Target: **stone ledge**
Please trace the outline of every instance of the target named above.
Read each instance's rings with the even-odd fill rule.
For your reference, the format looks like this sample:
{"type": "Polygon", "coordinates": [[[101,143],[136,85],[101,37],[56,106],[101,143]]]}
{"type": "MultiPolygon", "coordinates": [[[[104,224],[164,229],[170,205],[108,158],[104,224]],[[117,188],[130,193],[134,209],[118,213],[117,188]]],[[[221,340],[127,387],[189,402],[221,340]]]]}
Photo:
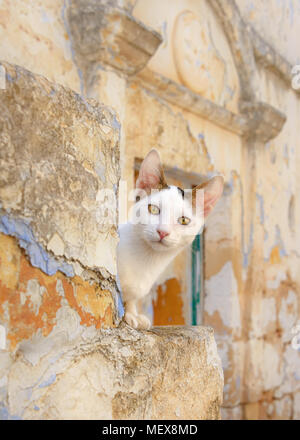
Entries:
{"type": "Polygon", "coordinates": [[[244,103],[240,103],[243,110],[243,115],[247,116],[248,124],[248,132],[244,135],[248,139],[254,139],[261,142],[266,143],[276,137],[281,131],[287,119],[285,114],[280,111],[269,104],[262,102],[257,102],[251,103],[248,102],[244,103]]]}
{"type": "Polygon", "coordinates": [[[259,141],[263,142],[267,142],[277,136],[282,129],[286,121],[286,116],[280,111],[268,104],[261,102],[252,101],[241,102],[241,114],[235,114],[221,106],[193,92],[183,85],[178,84],[174,81],[154,72],[146,67],[133,78],[129,79],[129,83],[138,84],[142,87],[152,92],[164,100],[206,119],[223,128],[246,138],[254,138],[259,141]]]}
{"type": "Polygon", "coordinates": [[[300,90],[294,89],[291,87],[292,83],[292,71],[293,65],[291,64],[269,44],[265,41],[257,31],[248,24],[254,50],[254,54],[257,62],[263,67],[273,72],[286,83],[287,86],[296,93],[300,95],[300,90]]]}
{"type": "Polygon", "coordinates": [[[239,135],[243,135],[248,131],[247,119],[245,116],[233,113],[225,108],[195,93],[183,85],[179,84],[172,80],[152,71],[146,67],[134,77],[129,79],[129,83],[137,84],[155,94],[162,99],[170,103],[206,119],[219,126],[239,135]]]}
{"type": "Polygon", "coordinates": [[[156,327],[148,331],[137,331],[122,323],[119,328],[100,331],[91,337],[82,338],[72,345],[52,344],[42,356],[33,342],[22,347],[15,358],[4,359],[3,365],[8,365],[0,371],[0,381],[6,385],[6,395],[2,397],[2,413],[9,418],[42,419],[220,419],[219,409],[222,402],[223,382],[223,374],[220,359],[218,355],[212,329],[203,327],[156,327]]]}

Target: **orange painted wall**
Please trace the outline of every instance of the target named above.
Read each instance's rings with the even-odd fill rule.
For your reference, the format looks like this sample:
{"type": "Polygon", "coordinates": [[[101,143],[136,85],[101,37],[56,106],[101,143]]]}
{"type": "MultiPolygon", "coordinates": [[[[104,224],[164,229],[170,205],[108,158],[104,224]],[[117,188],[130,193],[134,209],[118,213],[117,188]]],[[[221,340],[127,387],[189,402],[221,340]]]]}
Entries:
{"type": "Polygon", "coordinates": [[[59,272],[52,276],[46,274],[31,265],[24,252],[18,245],[16,239],[0,233],[0,323],[6,327],[8,349],[14,350],[21,341],[30,338],[40,330],[45,337],[51,332],[56,324],[57,311],[61,308],[63,295],[71,308],[77,311],[80,318],[80,324],[88,327],[93,325],[97,328],[113,326],[113,317],[114,303],[112,295],[108,290],[102,290],[95,282],[91,283],[76,276],[69,278],[59,272]],[[38,301],[34,301],[30,293],[30,280],[35,280],[34,285],[39,287],[41,294],[36,295],[38,301]]]}
{"type": "Polygon", "coordinates": [[[157,293],[157,297],[155,301],[153,301],[153,325],[184,325],[185,321],[183,315],[183,307],[182,292],[181,285],[177,278],[173,278],[168,280],[162,285],[158,286],[157,293]]]}

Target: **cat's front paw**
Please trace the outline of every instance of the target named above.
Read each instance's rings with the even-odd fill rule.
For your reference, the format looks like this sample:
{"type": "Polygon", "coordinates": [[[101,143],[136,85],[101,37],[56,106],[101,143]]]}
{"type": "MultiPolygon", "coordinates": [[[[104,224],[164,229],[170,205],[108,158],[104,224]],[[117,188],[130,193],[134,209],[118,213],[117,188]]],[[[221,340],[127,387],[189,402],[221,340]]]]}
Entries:
{"type": "Polygon", "coordinates": [[[149,319],[145,316],[146,315],[140,314],[136,316],[136,319],[138,323],[138,327],[139,329],[143,329],[147,330],[150,329],[151,325],[151,323],[149,319]]]}
{"type": "Polygon", "coordinates": [[[137,327],[138,329],[138,324],[137,317],[131,313],[130,312],[126,312],[124,316],[124,319],[127,324],[132,327],[136,329],[137,327]]]}

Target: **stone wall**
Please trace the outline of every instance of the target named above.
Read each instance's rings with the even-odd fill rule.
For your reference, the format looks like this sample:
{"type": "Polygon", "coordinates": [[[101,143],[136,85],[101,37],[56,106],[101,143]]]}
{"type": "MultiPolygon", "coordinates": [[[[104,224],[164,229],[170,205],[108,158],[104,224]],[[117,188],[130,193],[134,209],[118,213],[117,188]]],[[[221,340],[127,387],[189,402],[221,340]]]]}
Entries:
{"type": "Polygon", "coordinates": [[[117,240],[116,223],[106,224],[103,220],[100,195],[102,187],[116,190],[119,176],[119,125],[113,112],[95,102],[87,101],[71,91],[48,81],[21,68],[2,62],[6,75],[6,87],[1,92],[1,136],[0,170],[1,180],[0,192],[1,202],[0,230],[1,236],[1,320],[6,329],[7,337],[7,348],[14,351],[22,341],[35,337],[48,336],[61,321],[68,333],[68,325],[75,326],[79,332],[82,325],[99,327],[112,325],[120,319],[117,312],[118,295],[115,283],[116,269],[116,248],[117,240]],[[67,315],[72,322],[68,324],[66,319],[67,315]]]}
{"type": "MultiPolygon", "coordinates": [[[[83,1],[78,0],[39,2],[34,9],[24,0],[16,8],[13,1],[5,0],[0,6],[2,20],[0,24],[1,41],[0,58],[18,64],[55,82],[72,88],[86,98],[92,98],[114,109],[120,122],[120,173],[129,190],[133,187],[136,159],[141,159],[153,146],[159,150],[170,177],[181,184],[192,185],[214,173],[223,173],[226,183],[224,196],[206,225],[204,237],[204,290],[202,322],[214,328],[225,377],[222,418],[298,419],[300,384],[299,376],[300,356],[297,339],[300,307],[299,292],[299,184],[298,169],[300,164],[298,126],[300,111],[299,91],[292,87],[291,67],[299,61],[295,36],[299,27],[300,17],[296,0],[285,2],[270,0],[267,8],[262,1],[185,0],[83,1]],[[8,20],[13,11],[15,20],[8,20]]],[[[147,308],[161,324],[190,324],[190,255],[186,253],[178,257],[162,277],[147,308]],[[176,310],[169,306],[176,296],[176,310]]],[[[43,247],[51,240],[41,235],[43,247]]],[[[5,237],[15,247],[17,239],[5,237]]]]}
{"type": "Polygon", "coordinates": [[[34,353],[28,346],[21,349],[18,358],[13,359],[4,352],[0,352],[0,375],[6,369],[10,370],[6,385],[8,406],[2,410],[1,414],[4,418],[43,419],[51,420],[88,419],[102,420],[113,419],[147,419],[170,420],[177,419],[192,420],[219,419],[223,385],[223,374],[212,330],[198,327],[189,328],[183,327],[155,328],[148,332],[138,332],[123,324],[117,329],[101,330],[95,335],[86,333],[83,337],[73,338],[72,343],[67,343],[60,338],[51,344],[48,338],[47,352],[38,345],[34,353]]]}
{"type": "MultiPolygon", "coordinates": [[[[123,325],[117,329],[124,312],[116,281],[117,211],[118,186],[120,175],[120,145],[123,141],[119,118],[111,108],[100,103],[98,76],[94,76],[94,56],[118,70],[132,74],[144,66],[161,41],[159,34],[151,31],[130,15],[130,2],[93,3],[90,8],[97,8],[95,18],[103,17],[103,37],[115,32],[114,39],[103,40],[99,54],[88,56],[79,24],[85,22],[81,15],[84,2],[53,2],[37,4],[35,8],[26,0],[16,6],[8,0],[0,4],[1,35],[5,41],[0,50],[0,336],[0,419],[71,419],[168,418],[219,419],[222,399],[223,374],[212,331],[208,328],[182,328],[154,329],[150,332],[136,332],[123,325]],[[114,210],[107,215],[102,190],[109,191],[115,203],[114,210]],[[137,32],[148,39],[148,46],[139,47],[131,41],[137,32]],[[127,51],[133,51],[129,66],[124,67],[127,51]],[[112,51],[121,56],[119,61],[109,58],[112,51]]],[[[89,35],[85,35],[88,43],[93,42],[93,27],[89,35]]]]}
{"type": "MultiPolygon", "coordinates": [[[[126,145],[126,160],[123,175],[130,179],[132,164],[128,156],[134,148],[133,144],[139,139],[139,145],[132,155],[143,155],[148,146],[158,145],[165,162],[172,167],[179,167],[195,179],[194,172],[204,176],[215,171],[224,174],[227,185],[222,200],[206,224],[205,239],[205,289],[203,322],[214,327],[225,375],[223,418],[240,418],[287,419],[299,417],[298,398],[300,382],[298,373],[300,358],[297,341],[299,317],[299,231],[297,227],[299,211],[298,185],[299,140],[297,129],[300,112],[298,91],[292,88],[292,63],[296,61],[294,30],[299,28],[300,16],[294,1],[287,14],[288,5],[274,1],[266,14],[261,2],[241,2],[241,14],[233,1],[202,1],[150,2],[140,0],[136,4],[133,14],[164,36],[164,41],[143,71],[131,82],[130,107],[126,106],[125,118],[128,122],[126,145]],[[282,27],[268,31],[270,9],[274,17],[280,16],[282,27]],[[285,59],[283,45],[295,51],[285,59]],[[143,108],[143,118],[135,113],[136,107],[143,108]],[[186,47],[177,42],[184,33],[186,47]],[[142,85],[148,92],[140,92],[136,84],[142,85]],[[261,35],[257,33],[262,27],[266,30],[261,35]],[[203,82],[207,85],[204,91],[200,89],[203,82]],[[210,49],[215,55],[205,55],[210,49]],[[245,11],[250,9],[253,13],[247,15],[245,11]]],[[[167,291],[167,280],[182,277],[176,265],[165,274],[162,290],[167,291]]],[[[182,281],[182,293],[186,290],[182,281]]]]}

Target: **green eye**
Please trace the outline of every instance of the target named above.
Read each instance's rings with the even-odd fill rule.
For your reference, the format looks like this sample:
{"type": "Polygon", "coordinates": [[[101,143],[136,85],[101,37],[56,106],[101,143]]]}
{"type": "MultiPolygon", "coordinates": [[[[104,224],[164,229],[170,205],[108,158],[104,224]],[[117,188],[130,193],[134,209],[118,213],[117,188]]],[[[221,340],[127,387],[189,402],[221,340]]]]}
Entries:
{"type": "Polygon", "coordinates": [[[149,204],[148,206],[148,210],[150,214],[155,215],[159,215],[160,211],[159,207],[158,207],[155,205],[149,204]]]}
{"type": "Polygon", "coordinates": [[[191,220],[188,217],[182,216],[183,217],[179,217],[178,220],[179,224],[183,225],[187,225],[189,224],[191,220]]]}

